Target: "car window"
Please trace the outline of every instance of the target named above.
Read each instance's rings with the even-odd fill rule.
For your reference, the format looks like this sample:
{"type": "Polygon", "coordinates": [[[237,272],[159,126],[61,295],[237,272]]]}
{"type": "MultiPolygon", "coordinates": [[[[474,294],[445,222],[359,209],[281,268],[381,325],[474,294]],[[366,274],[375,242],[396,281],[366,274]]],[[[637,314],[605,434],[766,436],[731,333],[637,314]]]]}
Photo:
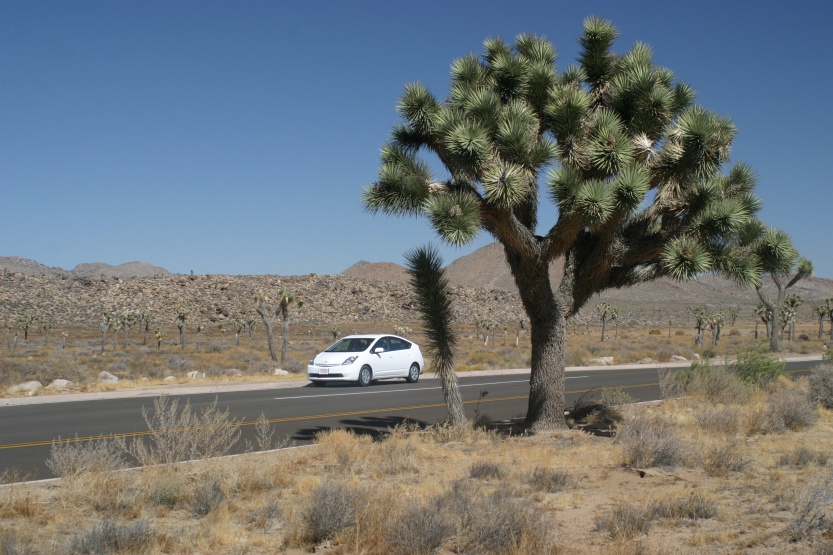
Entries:
{"type": "Polygon", "coordinates": [[[390,347],[387,336],[379,339],[373,348],[375,350],[379,348],[383,348],[386,352],[391,350],[390,347]]]}
{"type": "Polygon", "coordinates": [[[339,341],[328,348],[325,352],[361,352],[367,349],[371,341],[371,338],[352,338],[348,339],[346,338],[339,341]]]}
{"type": "Polygon", "coordinates": [[[409,349],[411,344],[408,342],[402,339],[394,337],[390,337],[386,339],[389,339],[390,349],[394,351],[405,350],[409,349]]]}

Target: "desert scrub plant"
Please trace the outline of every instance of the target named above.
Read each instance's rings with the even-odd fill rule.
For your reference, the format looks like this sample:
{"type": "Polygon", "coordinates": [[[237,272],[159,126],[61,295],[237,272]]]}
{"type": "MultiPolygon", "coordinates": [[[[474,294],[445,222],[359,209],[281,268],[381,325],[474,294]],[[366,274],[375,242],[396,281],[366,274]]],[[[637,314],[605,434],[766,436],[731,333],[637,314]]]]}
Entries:
{"type": "Polygon", "coordinates": [[[74,440],[54,440],[52,444],[49,457],[45,462],[46,466],[58,477],[65,478],[88,472],[108,472],[126,468],[128,464],[123,455],[123,451],[114,440],[102,437],[91,440],[81,440],[76,436],[74,440]]]}
{"type": "Polygon", "coordinates": [[[833,468],[827,472],[825,477],[806,487],[797,494],[792,506],[796,512],[794,519],[787,527],[787,533],[791,541],[796,542],[804,540],[813,535],[820,536],[829,532],[833,526],[833,468]]]}
{"type": "Polygon", "coordinates": [[[573,484],[574,480],[566,470],[546,467],[542,466],[537,466],[528,474],[527,483],[536,490],[549,493],[557,493],[562,491],[573,484]]]}
{"type": "Polygon", "coordinates": [[[735,404],[745,404],[752,398],[753,390],[748,384],[734,372],[727,371],[726,367],[707,361],[693,363],[689,368],[670,373],[660,379],[662,388],[666,390],[664,395],[675,396],[683,396],[704,397],[712,403],[735,404]],[[663,387],[662,381],[666,382],[663,387]]]}
{"type": "Polygon", "coordinates": [[[78,361],[76,356],[73,351],[59,348],[54,348],[51,352],[46,362],[35,367],[34,377],[39,381],[45,385],[56,379],[64,379],[77,384],[82,384],[90,381],[91,373],[90,368],[78,361]]]}
{"type": "Polygon", "coordinates": [[[389,548],[389,552],[404,555],[430,555],[436,552],[446,540],[452,537],[455,531],[455,522],[448,512],[437,509],[438,502],[430,499],[426,502],[414,504],[410,501],[404,506],[392,511],[384,529],[384,536],[389,548]]]}
{"type": "Polygon", "coordinates": [[[680,520],[686,519],[691,520],[711,519],[717,515],[716,503],[711,499],[702,495],[698,492],[694,492],[686,497],[678,498],[670,498],[657,501],[653,503],[652,507],[655,517],[667,519],[680,520]]]}
{"type": "Polygon", "coordinates": [[[743,443],[734,439],[728,440],[718,441],[709,446],[706,450],[703,457],[703,468],[708,476],[725,476],[730,472],[736,472],[741,470],[749,464],[749,459],[746,453],[746,449],[743,443]]]}
{"type": "Polygon", "coordinates": [[[768,403],[773,414],[782,423],[784,427],[792,431],[799,431],[813,426],[818,419],[818,407],[809,394],[800,383],[796,386],[784,380],[770,391],[768,403]]]}
{"type": "Polygon", "coordinates": [[[324,541],[331,540],[339,533],[355,526],[357,515],[357,509],[361,499],[361,494],[359,490],[342,482],[325,480],[316,486],[312,491],[301,513],[300,529],[297,534],[301,542],[310,545],[316,545],[324,541]]]}
{"type": "Polygon", "coordinates": [[[118,524],[112,520],[104,520],[89,530],[78,534],[70,541],[69,552],[75,554],[131,553],[145,553],[152,550],[156,540],[155,535],[146,521],[138,520],[125,524],[118,524]]]}
{"type": "Polygon", "coordinates": [[[803,446],[801,446],[789,452],[782,454],[778,462],[778,466],[792,466],[805,467],[811,465],[825,466],[829,459],[829,455],[824,452],[815,451],[803,446]]]}
{"type": "Polygon", "coordinates": [[[629,466],[642,468],[659,466],[674,467],[684,462],[684,445],[677,428],[669,421],[658,415],[637,413],[628,417],[620,427],[616,435],[616,443],[622,447],[623,463],[629,466]]]}
{"type": "MultiPolygon", "coordinates": [[[[809,378],[809,382],[811,398],[822,406],[827,409],[833,409],[833,364],[827,363],[816,367],[812,372],[809,378]]],[[[833,350],[828,349],[827,354],[833,350]]]]}
{"type": "Polygon", "coordinates": [[[612,540],[630,539],[641,534],[647,533],[655,517],[655,511],[652,506],[643,504],[628,504],[624,505],[618,505],[594,517],[594,524],[597,531],[608,535],[612,540]]]}
{"type": "Polygon", "coordinates": [[[142,414],[150,433],[146,436],[137,438],[130,443],[123,443],[123,448],[138,460],[144,466],[155,464],[168,464],[181,461],[216,457],[228,454],[240,438],[239,422],[229,417],[229,410],[222,411],[218,407],[217,398],[200,412],[193,412],[189,400],[180,411],[179,400],[166,397],[157,397],[154,401],[154,409],[151,414],[143,406],[142,414]]]}
{"type": "Polygon", "coordinates": [[[695,417],[701,429],[707,432],[720,434],[729,436],[733,436],[741,431],[744,413],[742,407],[737,405],[719,406],[716,407],[705,403],[697,403],[694,408],[695,417]]]}
{"type": "Polygon", "coordinates": [[[785,364],[770,354],[766,344],[759,342],[747,347],[738,354],[736,362],[728,366],[731,371],[746,382],[755,385],[764,385],[774,381],[783,374],[785,364]]]}
{"type": "Polygon", "coordinates": [[[519,555],[531,553],[542,554],[553,553],[557,550],[552,540],[549,523],[545,521],[542,515],[525,500],[511,496],[501,489],[489,495],[473,495],[468,498],[468,507],[463,514],[462,523],[462,535],[458,539],[464,547],[463,553],[490,555],[519,555]]]}
{"type": "Polygon", "coordinates": [[[505,478],[509,472],[505,465],[490,461],[477,461],[472,464],[469,470],[469,477],[476,479],[490,479],[499,480],[505,478]]]}

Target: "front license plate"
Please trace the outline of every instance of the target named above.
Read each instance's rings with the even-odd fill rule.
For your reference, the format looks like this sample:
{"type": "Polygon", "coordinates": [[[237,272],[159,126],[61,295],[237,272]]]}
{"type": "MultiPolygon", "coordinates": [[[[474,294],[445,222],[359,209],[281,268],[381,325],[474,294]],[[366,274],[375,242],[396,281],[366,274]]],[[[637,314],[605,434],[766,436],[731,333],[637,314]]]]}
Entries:
{"type": "Polygon", "coordinates": [[[328,375],[329,373],[329,369],[325,368],[320,368],[319,371],[319,375],[328,375]]]}

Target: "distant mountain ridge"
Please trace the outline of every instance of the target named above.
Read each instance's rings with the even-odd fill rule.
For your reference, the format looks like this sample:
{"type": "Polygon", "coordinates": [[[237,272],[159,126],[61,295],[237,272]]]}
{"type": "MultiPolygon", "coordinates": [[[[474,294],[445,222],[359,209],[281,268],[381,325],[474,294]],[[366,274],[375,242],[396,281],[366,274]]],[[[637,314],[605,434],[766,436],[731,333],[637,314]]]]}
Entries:
{"type": "Polygon", "coordinates": [[[174,274],[163,268],[144,262],[134,261],[115,266],[104,263],[85,263],[79,264],[73,269],[69,271],[58,267],[50,267],[33,260],[15,256],[10,257],[0,257],[0,268],[8,272],[19,273],[29,275],[65,275],[69,277],[85,278],[94,277],[117,277],[121,278],[138,277],[170,276],[174,274]]]}

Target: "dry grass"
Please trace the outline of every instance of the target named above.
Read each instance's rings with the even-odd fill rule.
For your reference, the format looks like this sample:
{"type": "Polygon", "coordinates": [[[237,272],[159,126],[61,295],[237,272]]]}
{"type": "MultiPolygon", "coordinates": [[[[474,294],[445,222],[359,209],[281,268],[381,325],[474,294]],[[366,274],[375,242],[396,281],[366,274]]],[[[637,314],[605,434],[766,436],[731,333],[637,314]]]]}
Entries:
{"type": "Polygon", "coordinates": [[[57,446],[53,457],[68,467],[63,480],[44,484],[18,484],[0,489],[0,545],[5,553],[80,553],[91,552],[186,553],[390,554],[667,553],[823,553],[830,548],[833,475],[824,446],[833,444],[833,412],[821,409],[811,425],[747,436],[747,425],[731,426],[724,422],[732,416],[742,421],[757,417],[757,407],[768,402],[774,392],[758,389],[746,405],[733,404],[721,417],[703,417],[704,397],[697,395],[624,409],[624,422],[615,439],[574,429],[532,436],[506,436],[497,431],[395,428],[382,441],[336,429],[320,434],[316,446],[191,463],[171,463],[130,471],[109,471],[117,455],[107,448],[91,447],[86,455],[57,446]],[[672,448],[656,439],[660,436],[673,437],[672,448]],[[636,442],[641,458],[632,456],[636,442]]]}

